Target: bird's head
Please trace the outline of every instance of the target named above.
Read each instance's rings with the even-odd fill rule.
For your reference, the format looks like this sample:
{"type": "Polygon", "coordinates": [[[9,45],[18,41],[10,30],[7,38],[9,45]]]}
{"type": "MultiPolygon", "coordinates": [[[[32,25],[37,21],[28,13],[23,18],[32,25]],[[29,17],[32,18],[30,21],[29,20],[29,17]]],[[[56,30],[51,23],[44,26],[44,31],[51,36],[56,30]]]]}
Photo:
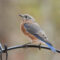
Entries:
{"type": "Polygon", "coordinates": [[[19,16],[21,17],[23,21],[30,21],[34,22],[35,20],[33,17],[27,14],[20,14],[19,16]]]}

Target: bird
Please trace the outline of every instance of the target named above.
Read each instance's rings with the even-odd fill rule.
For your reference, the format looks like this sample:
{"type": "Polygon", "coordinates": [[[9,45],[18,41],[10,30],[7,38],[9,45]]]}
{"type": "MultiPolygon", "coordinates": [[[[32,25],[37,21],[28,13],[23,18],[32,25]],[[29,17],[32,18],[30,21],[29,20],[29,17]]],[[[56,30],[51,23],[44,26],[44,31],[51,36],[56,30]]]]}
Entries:
{"type": "Polygon", "coordinates": [[[21,27],[21,31],[32,40],[32,43],[37,43],[41,45],[41,44],[45,44],[49,47],[51,51],[56,52],[56,50],[53,46],[49,41],[47,36],[43,30],[42,30],[40,26],[36,21],[35,23],[35,19],[31,16],[28,14],[21,14],[19,15],[22,19],[22,21],[20,27],[21,27]]]}

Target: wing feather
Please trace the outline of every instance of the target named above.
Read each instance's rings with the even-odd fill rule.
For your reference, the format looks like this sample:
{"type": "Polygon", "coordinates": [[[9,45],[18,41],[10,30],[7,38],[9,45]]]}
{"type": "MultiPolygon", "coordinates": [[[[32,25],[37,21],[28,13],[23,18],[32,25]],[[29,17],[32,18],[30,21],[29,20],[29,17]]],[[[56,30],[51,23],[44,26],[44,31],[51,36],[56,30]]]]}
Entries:
{"type": "Polygon", "coordinates": [[[33,23],[31,24],[25,23],[24,26],[27,31],[28,32],[39,38],[40,40],[46,43],[48,43],[51,45],[52,45],[51,42],[50,44],[47,37],[45,33],[40,27],[37,23],[33,23]]]}

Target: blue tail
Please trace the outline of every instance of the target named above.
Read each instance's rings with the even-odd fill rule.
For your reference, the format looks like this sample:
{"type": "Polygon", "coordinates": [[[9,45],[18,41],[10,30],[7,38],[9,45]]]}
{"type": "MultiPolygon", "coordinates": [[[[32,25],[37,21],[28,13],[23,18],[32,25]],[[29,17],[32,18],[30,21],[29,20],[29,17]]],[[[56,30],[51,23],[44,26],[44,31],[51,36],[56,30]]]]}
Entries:
{"type": "Polygon", "coordinates": [[[32,34],[40,40],[46,43],[50,49],[54,52],[56,52],[56,50],[52,45],[52,44],[47,41],[46,41],[41,37],[37,34],[32,34]]]}
{"type": "Polygon", "coordinates": [[[56,50],[53,46],[48,43],[46,43],[50,49],[54,52],[56,52],[56,50]]]}

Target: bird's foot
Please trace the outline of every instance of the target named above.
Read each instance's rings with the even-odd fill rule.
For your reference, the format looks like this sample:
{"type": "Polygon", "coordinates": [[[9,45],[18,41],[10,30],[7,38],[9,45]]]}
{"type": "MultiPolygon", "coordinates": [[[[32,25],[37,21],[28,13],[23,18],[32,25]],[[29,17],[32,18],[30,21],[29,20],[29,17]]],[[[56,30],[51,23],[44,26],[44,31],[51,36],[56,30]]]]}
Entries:
{"type": "Polygon", "coordinates": [[[31,45],[31,42],[30,42],[23,45],[27,48],[30,43],[31,45]]]}
{"type": "Polygon", "coordinates": [[[28,45],[32,43],[30,42],[23,45],[28,45]]]}

